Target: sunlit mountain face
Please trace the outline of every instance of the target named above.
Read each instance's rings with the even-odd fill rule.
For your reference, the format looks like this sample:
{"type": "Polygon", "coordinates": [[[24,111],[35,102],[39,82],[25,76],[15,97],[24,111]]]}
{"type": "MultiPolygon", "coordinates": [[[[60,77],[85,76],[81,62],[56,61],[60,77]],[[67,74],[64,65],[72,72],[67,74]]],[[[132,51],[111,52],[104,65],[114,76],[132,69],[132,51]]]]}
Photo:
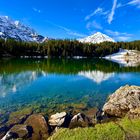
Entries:
{"type": "Polygon", "coordinates": [[[114,42],[116,41],[112,38],[100,32],[98,32],[94,34],[85,38],[79,40],[80,42],[85,43],[93,43],[93,44],[105,42],[114,42]]]}
{"type": "Polygon", "coordinates": [[[0,16],[0,38],[5,39],[14,39],[19,41],[34,42],[41,42],[45,39],[44,37],[40,35],[35,31],[31,28],[27,26],[24,25],[18,21],[15,21],[10,18],[7,16],[0,16]]]}
{"type": "MultiPolygon", "coordinates": [[[[63,1],[55,0],[38,1],[34,2],[33,0],[23,0],[25,1],[14,0],[13,4],[9,3],[5,0],[2,0],[0,6],[0,10],[1,8],[0,14],[5,16],[9,16],[14,19],[24,23],[25,23],[39,32],[41,35],[53,38],[66,39],[64,38],[77,39],[84,38],[93,34],[99,32],[103,33],[112,38],[116,41],[125,41],[138,40],[139,38],[140,12],[140,1],[138,0],[93,0],[79,0],[66,0],[68,1],[62,0],[63,1]],[[17,11],[15,13],[13,9],[17,11]]],[[[19,27],[19,22],[16,20],[15,25],[19,27]]]]}

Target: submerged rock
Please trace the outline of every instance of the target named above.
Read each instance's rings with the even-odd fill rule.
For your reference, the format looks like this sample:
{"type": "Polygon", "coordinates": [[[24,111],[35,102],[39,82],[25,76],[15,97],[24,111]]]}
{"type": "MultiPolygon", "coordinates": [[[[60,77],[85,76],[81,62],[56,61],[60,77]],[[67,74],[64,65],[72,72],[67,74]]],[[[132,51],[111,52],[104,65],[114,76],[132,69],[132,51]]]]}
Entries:
{"type": "Polygon", "coordinates": [[[134,112],[133,110],[134,110],[138,108],[140,108],[140,87],[136,86],[131,86],[125,85],[127,86],[122,87],[115,92],[114,94],[110,95],[108,100],[106,104],[103,106],[103,110],[106,115],[111,116],[119,117],[123,117],[130,112],[131,115],[135,113],[134,112]]]}
{"type": "Polygon", "coordinates": [[[2,139],[3,140],[7,140],[19,138],[27,139],[29,136],[30,138],[30,136],[32,132],[30,128],[28,126],[24,125],[14,125],[16,126],[12,127],[2,139]]]}
{"type": "Polygon", "coordinates": [[[87,127],[91,126],[92,122],[91,121],[86,115],[82,113],[78,113],[78,114],[74,116],[71,120],[69,127],[70,128],[83,127],[87,127]]]}
{"type": "Polygon", "coordinates": [[[13,112],[10,114],[10,116],[8,122],[5,124],[10,128],[11,128],[15,125],[19,124],[23,124],[25,121],[33,112],[31,108],[25,108],[19,111],[13,112]]]}
{"type": "Polygon", "coordinates": [[[30,139],[35,140],[45,140],[49,137],[50,131],[50,127],[44,117],[41,115],[33,114],[35,115],[32,115],[29,117],[28,118],[25,122],[25,125],[27,125],[31,127],[32,127],[33,132],[32,134],[32,138],[30,139]]]}
{"type": "Polygon", "coordinates": [[[23,124],[25,121],[32,113],[33,112],[31,108],[25,108],[19,111],[13,112],[12,112],[9,117],[9,119],[5,124],[5,125],[0,126],[0,139],[14,126],[16,125],[23,124]]]}

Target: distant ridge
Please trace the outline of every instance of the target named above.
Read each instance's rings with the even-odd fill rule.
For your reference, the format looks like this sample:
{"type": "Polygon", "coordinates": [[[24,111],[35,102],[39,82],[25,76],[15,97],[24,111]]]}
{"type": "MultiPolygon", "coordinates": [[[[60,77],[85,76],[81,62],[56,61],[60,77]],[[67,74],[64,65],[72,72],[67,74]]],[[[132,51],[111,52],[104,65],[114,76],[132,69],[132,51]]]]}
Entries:
{"type": "Polygon", "coordinates": [[[0,38],[4,39],[8,39],[11,38],[19,41],[34,42],[40,42],[44,41],[44,37],[41,35],[40,35],[32,29],[29,27],[22,24],[18,21],[15,21],[11,19],[7,16],[0,16],[0,38]]]}
{"type": "Polygon", "coordinates": [[[105,42],[107,41],[110,42],[115,42],[115,40],[108,36],[100,32],[98,32],[94,34],[85,38],[79,40],[80,42],[85,43],[95,43],[93,44],[105,42]]]}

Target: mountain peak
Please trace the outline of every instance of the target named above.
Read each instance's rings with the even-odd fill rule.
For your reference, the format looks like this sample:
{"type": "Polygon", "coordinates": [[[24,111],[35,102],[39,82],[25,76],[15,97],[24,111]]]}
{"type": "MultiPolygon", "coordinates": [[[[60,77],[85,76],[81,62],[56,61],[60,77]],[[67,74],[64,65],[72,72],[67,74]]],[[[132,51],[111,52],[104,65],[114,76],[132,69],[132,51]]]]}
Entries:
{"type": "Polygon", "coordinates": [[[20,23],[19,21],[15,21],[16,28],[17,27],[21,24],[20,23]]]}
{"type": "Polygon", "coordinates": [[[95,43],[100,43],[108,41],[109,42],[115,42],[115,40],[108,36],[100,32],[98,32],[94,34],[85,38],[79,40],[80,42],[87,43],[92,43],[97,44],[95,43]]]}
{"type": "Polygon", "coordinates": [[[0,16],[0,38],[5,39],[11,38],[16,40],[30,42],[43,42],[41,41],[45,38],[44,37],[38,34],[31,28],[22,24],[19,21],[15,21],[11,19],[7,16],[0,16]]]}
{"type": "Polygon", "coordinates": [[[99,32],[97,32],[93,35],[97,34],[95,35],[101,35],[103,33],[99,32]]]}

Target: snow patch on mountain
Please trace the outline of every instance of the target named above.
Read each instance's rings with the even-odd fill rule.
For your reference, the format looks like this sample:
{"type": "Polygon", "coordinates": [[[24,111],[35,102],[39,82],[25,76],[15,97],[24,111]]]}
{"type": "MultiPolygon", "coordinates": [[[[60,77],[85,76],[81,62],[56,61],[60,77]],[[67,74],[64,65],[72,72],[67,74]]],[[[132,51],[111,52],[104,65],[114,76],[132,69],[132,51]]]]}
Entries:
{"type": "Polygon", "coordinates": [[[21,41],[34,42],[42,42],[43,39],[44,41],[44,37],[35,32],[34,30],[29,27],[24,25],[18,21],[15,21],[11,19],[7,16],[0,16],[0,38],[5,39],[11,38],[17,40],[21,41]]]}
{"type": "Polygon", "coordinates": [[[79,39],[80,42],[85,43],[94,43],[95,44],[104,42],[108,41],[106,42],[115,42],[115,40],[108,36],[100,32],[98,32],[94,34],[85,38],[81,39],[79,39]]]}
{"type": "Polygon", "coordinates": [[[121,66],[132,67],[139,66],[140,64],[140,51],[134,50],[120,49],[119,52],[115,53],[111,55],[109,55],[105,57],[104,58],[111,61],[115,62],[121,65],[121,66]]]}

